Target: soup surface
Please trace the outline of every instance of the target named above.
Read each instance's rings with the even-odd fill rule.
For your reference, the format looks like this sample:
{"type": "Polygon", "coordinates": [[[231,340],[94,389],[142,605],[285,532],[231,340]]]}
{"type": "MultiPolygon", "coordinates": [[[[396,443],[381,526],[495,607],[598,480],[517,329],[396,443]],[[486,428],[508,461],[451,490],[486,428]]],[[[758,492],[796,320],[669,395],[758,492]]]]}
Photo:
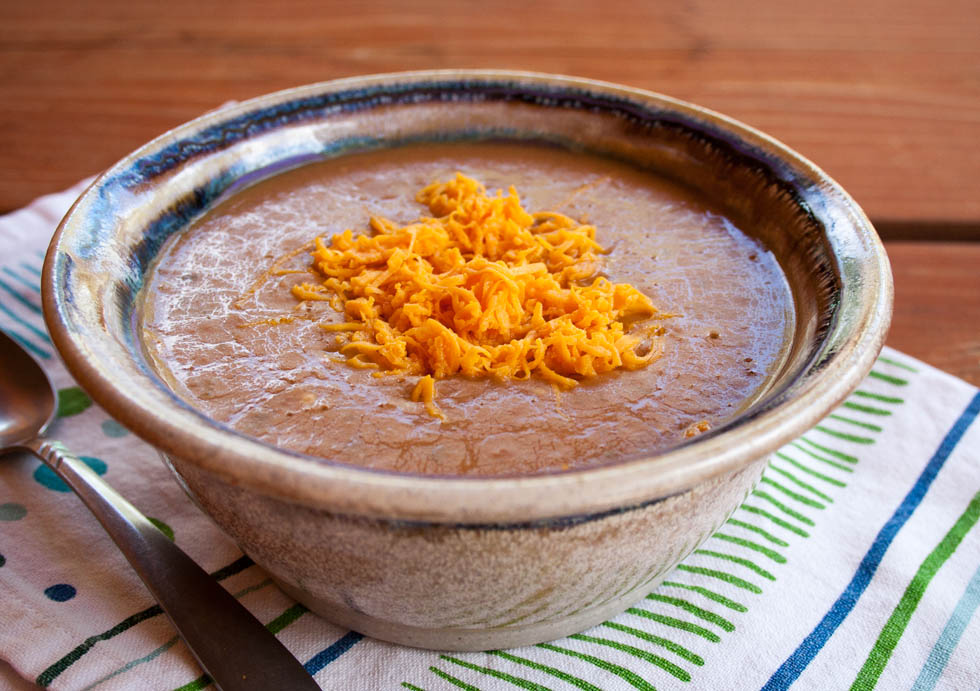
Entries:
{"type": "Polygon", "coordinates": [[[332,461],[391,471],[430,474],[516,475],[584,468],[662,451],[683,442],[693,425],[723,423],[751,401],[780,362],[794,320],[790,290],[773,256],[693,192],[619,162],[554,149],[501,143],[410,147],[341,157],[289,171],[236,193],[168,242],[147,283],[143,314],[144,345],[159,371],[181,397],[214,419],[268,443],[332,461]],[[342,232],[367,233],[370,216],[382,216],[402,225],[429,213],[415,198],[417,191],[434,180],[449,180],[459,171],[484,183],[490,191],[514,185],[528,211],[558,211],[596,227],[596,240],[608,250],[602,271],[612,282],[632,284],[667,313],[664,356],[642,369],[601,374],[561,393],[544,380],[506,381],[452,377],[437,381],[437,402],[446,419],[434,418],[408,397],[419,377],[403,375],[376,376],[338,361],[336,339],[317,324],[346,321],[326,302],[297,303],[290,287],[323,279],[313,272],[307,247],[313,238],[342,232]]]}

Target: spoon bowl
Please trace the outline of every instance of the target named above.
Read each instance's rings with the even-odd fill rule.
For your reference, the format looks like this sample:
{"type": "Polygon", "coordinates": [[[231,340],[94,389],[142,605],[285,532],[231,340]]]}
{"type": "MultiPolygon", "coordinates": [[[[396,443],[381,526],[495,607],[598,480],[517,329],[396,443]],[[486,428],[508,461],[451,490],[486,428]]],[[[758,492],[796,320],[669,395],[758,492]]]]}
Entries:
{"type": "Polygon", "coordinates": [[[0,381],[0,448],[17,446],[43,433],[54,417],[56,406],[56,398],[46,374],[19,345],[4,333],[0,331],[0,360],[3,370],[3,377],[0,381]]]}
{"type": "Polygon", "coordinates": [[[56,414],[56,396],[44,370],[14,341],[0,330],[0,455],[14,451],[30,451],[65,481],[102,524],[164,610],[196,658],[220,689],[244,691],[275,688],[316,689],[320,688],[290,652],[256,618],[122,496],[57,441],[46,439],[44,433],[56,414]]]}

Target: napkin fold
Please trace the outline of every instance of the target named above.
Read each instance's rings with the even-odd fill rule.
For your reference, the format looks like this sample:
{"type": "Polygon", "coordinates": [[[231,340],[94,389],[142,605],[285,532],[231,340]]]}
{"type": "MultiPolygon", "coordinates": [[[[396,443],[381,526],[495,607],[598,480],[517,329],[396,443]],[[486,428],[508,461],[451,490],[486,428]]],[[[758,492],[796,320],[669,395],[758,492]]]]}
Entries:
{"type": "MultiPolygon", "coordinates": [[[[482,653],[444,653],[411,649],[366,638],[323,621],[289,598],[187,499],[154,451],[91,402],[64,369],[46,333],[40,308],[39,279],[44,252],[55,226],[88,181],[0,219],[0,327],[37,357],[59,390],[59,416],[50,431],[153,520],[273,631],[324,688],[341,689],[895,689],[980,689],[980,481],[980,395],[975,387],[887,347],[863,385],[817,427],[776,453],[758,486],[718,532],[677,567],[654,593],[604,624],[561,640],[517,649],[482,653]]],[[[203,689],[210,684],[136,575],[79,500],[35,458],[17,454],[0,462],[0,655],[21,677],[51,689],[203,689]]]]}

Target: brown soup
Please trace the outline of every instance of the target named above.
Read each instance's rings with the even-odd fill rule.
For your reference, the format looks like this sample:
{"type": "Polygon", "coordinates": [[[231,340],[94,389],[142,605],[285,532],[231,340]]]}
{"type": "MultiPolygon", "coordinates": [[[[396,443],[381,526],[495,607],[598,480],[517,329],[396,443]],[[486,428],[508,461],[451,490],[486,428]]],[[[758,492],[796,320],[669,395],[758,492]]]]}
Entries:
{"type": "Polygon", "coordinates": [[[470,144],[412,147],[346,156],[299,168],[255,184],[224,201],[168,244],[148,279],[143,320],[144,343],[159,372],[182,398],[214,419],[268,443],[332,461],[397,472],[454,475],[514,475],[578,469],[660,452],[686,441],[685,431],[703,420],[716,427],[753,401],[782,360],[794,324],[791,292],[776,260],[761,244],[693,192],[623,163],[555,149],[509,144],[470,144]],[[342,320],[326,302],[307,303],[300,313],[290,286],[320,279],[311,272],[309,255],[302,251],[278,266],[296,272],[262,278],[269,266],[317,237],[341,232],[368,233],[368,218],[378,214],[404,225],[427,211],[415,201],[415,192],[433,180],[449,180],[457,170],[481,181],[490,190],[515,186],[527,210],[558,211],[596,226],[597,240],[609,250],[602,273],[615,282],[630,283],[647,295],[660,310],[678,315],[666,321],[665,355],[643,369],[602,374],[560,394],[545,380],[509,381],[455,377],[437,381],[437,402],[447,419],[442,422],[408,399],[418,377],[402,375],[378,377],[335,361],[333,339],[316,324],[342,320]]]}

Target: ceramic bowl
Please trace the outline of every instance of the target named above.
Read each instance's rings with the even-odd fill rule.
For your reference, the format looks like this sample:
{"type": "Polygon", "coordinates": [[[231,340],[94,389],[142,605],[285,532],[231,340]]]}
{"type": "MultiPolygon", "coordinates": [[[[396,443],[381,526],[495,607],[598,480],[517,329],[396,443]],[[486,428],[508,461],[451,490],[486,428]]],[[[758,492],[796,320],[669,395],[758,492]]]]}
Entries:
{"type": "Polygon", "coordinates": [[[650,92],[590,80],[502,71],[434,71],[339,80],[275,93],[203,116],[152,141],[105,172],[69,211],[53,240],[43,271],[45,313],[55,344],[76,379],[109,413],[160,450],[192,498],[290,595],[337,624],[386,640],[427,648],[476,650],[534,643],[582,630],[618,613],[650,592],[671,568],[723,523],[759,479],[769,454],[813,426],[858,385],[873,363],[888,327],[893,289],[887,259],[872,226],[854,201],[819,168],[771,138],[724,116],[650,92]],[[307,161],[405,143],[488,140],[532,141],[624,159],[695,188],[745,218],[781,263],[796,302],[797,319],[785,360],[758,398],[730,422],[666,453],[568,473],[502,478],[431,477],[371,471],[278,449],[220,426],[176,397],[157,375],[140,345],[139,298],[147,270],[165,240],[240,186],[307,161]]]}

